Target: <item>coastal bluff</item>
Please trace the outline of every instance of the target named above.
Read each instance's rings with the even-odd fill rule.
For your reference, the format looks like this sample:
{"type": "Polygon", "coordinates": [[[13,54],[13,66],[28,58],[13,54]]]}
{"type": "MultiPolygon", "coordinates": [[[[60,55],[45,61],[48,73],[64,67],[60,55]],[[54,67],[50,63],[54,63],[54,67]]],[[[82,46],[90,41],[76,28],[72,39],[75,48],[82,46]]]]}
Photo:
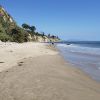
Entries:
{"type": "Polygon", "coordinates": [[[44,33],[44,32],[41,33],[36,31],[36,27],[35,26],[31,26],[25,23],[22,24],[22,26],[19,26],[12,16],[3,8],[5,7],[0,6],[0,40],[4,42],[8,41],[21,43],[26,42],[32,41],[37,42],[56,42],[60,41],[59,37],[54,35],[50,35],[49,33],[49,35],[44,33]]]}

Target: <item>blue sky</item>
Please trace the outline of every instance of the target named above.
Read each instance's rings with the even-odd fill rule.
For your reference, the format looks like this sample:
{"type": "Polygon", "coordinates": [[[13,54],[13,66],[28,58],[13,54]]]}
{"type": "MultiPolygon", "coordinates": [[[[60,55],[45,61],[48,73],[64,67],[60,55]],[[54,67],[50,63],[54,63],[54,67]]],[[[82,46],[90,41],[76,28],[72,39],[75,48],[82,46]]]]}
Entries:
{"type": "Polygon", "coordinates": [[[37,27],[37,31],[42,32],[49,33],[57,35],[64,40],[100,40],[100,0],[0,0],[0,4],[4,6],[4,7],[14,18],[19,25],[20,25],[23,23],[27,23],[31,25],[35,25],[37,27]]]}

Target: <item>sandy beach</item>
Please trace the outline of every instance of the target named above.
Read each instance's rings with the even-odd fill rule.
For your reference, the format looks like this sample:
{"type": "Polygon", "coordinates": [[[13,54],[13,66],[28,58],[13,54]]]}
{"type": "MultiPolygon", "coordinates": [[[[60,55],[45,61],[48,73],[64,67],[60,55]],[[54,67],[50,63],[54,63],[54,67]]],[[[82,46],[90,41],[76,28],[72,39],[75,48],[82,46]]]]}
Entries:
{"type": "Polygon", "coordinates": [[[9,42],[11,43],[6,43],[0,42],[0,72],[9,68],[13,66],[17,65],[18,62],[23,59],[31,57],[35,57],[43,55],[49,55],[47,54],[52,55],[57,54],[57,52],[55,52],[49,49],[45,49],[47,48],[41,43],[33,43],[31,42],[19,44],[17,43],[13,43],[9,42]]]}
{"type": "Polygon", "coordinates": [[[100,83],[97,82],[93,80],[87,75],[78,69],[73,67],[69,63],[65,62],[63,58],[59,55],[58,51],[53,48],[42,43],[31,43],[33,42],[20,44],[14,43],[4,43],[0,42],[0,100],[100,100],[100,83]]]}

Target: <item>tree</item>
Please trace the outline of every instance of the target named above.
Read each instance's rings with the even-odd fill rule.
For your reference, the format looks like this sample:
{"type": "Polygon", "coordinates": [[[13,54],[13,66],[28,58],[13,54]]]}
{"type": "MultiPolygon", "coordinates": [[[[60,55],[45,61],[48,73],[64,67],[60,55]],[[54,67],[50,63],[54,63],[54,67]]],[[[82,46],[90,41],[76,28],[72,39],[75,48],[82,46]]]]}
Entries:
{"type": "Polygon", "coordinates": [[[50,37],[54,39],[57,37],[53,35],[50,37]]]}
{"type": "Polygon", "coordinates": [[[22,23],[22,27],[25,29],[30,29],[30,26],[28,24],[24,23],[23,25],[22,23]]]}
{"type": "Polygon", "coordinates": [[[59,39],[58,35],[56,38],[59,39]]]}
{"type": "Polygon", "coordinates": [[[27,32],[31,33],[31,35],[35,34],[36,27],[35,26],[31,26],[25,23],[21,25],[23,26],[22,27],[27,30],[27,32]]]}
{"type": "Polygon", "coordinates": [[[48,34],[48,38],[52,37],[50,36],[52,35],[48,34]]]}
{"type": "Polygon", "coordinates": [[[45,35],[44,31],[43,33],[42,31],[41,36],[44,37],[45,35]]]}
{"type": "Polygon", "coordinates": [[[29,29],[34,33],[36,29],[36,27],[35,26],[31,26],[29,29]]]}

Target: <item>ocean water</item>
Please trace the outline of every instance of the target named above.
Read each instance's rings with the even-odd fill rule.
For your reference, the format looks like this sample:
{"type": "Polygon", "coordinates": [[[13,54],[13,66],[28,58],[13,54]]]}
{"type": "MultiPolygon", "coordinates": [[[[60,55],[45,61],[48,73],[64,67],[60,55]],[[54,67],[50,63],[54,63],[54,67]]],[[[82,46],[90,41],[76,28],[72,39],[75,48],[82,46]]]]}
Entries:
{"type": "Polygon", "coordinates": [[[61,53],[61,54],[65,59],[65,60],[73,65],[73,67],[77,67],[84,71],[85,72],[95,80],[100,82],[100,42],[96,42],[92,41],[88,42],[89,41],[79,41],[74,42],[69,42],[57,43],[57,47],[61,53]]]}

